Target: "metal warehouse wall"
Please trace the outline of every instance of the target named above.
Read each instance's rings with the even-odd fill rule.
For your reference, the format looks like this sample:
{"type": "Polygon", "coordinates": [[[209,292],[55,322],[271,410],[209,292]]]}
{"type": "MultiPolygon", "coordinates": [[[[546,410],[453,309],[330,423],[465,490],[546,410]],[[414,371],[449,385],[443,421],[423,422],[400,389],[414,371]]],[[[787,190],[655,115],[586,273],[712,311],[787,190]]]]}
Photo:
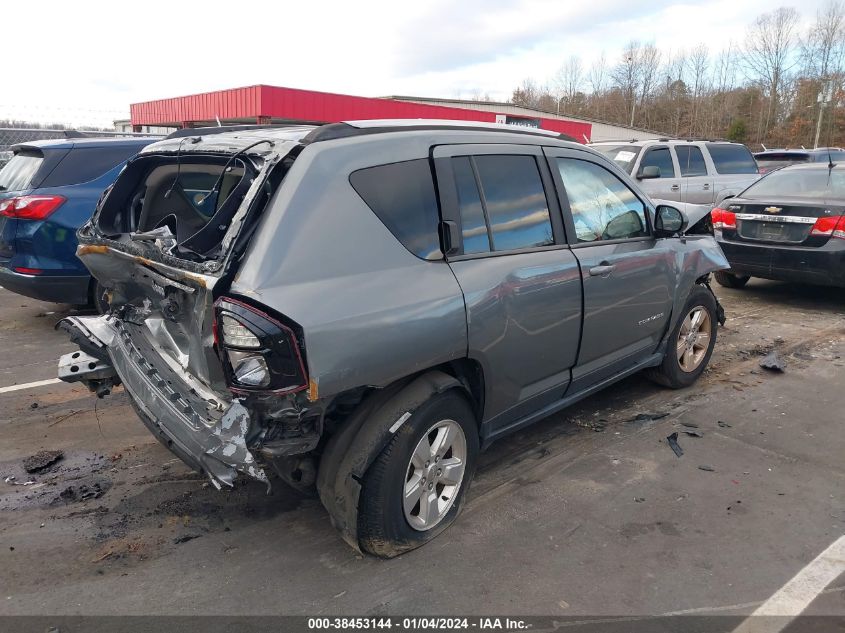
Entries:
{"type": "MultiPolygon", "coordinates": [[[[525,117],[547,117],[551,120],[556,120],[559,116],[548,112],[509,103],[465,100],[456,99],[403,96],[392,96],[388,99],[411,103],[441,105],[456,108],[464,108],[525,117]]],[[[560,119],[592,125],[589,136],[592,142],[607,140],[634,139],[638,140],[655,138],[668,135],[656,131],[613,124],[595,120],[583,119],[566,115],[559,115],[560,119]]],[[[577,137],[579,141],[584,139],[577,137]]]]}

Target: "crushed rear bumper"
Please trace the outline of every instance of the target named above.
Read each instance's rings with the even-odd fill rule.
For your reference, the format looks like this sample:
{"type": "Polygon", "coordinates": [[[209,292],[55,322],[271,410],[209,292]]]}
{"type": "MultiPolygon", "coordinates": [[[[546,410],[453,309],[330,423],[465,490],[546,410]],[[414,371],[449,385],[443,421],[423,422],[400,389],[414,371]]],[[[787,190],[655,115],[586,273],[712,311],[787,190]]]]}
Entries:
{"type": "Polygon", "coordinates": [[[59,322],[58,327],[67,331],[73,341],[80,345],[80,351],[64,355],[59,361],[59,378],[67,382],[82,382],[99,395],[104,395],[115,385],[122,383],[142,421],[170,450],[193,468],[208,475],[212,483],[218,488],[222,484],[231,486],[239,472],[268,484],[268,478],[246,445],[251,426],[249,411],[238,401],[221,402],[211,398],[204,398],[194,389],[152,349],[144,349],[139,337],[133,337],[128,328],[134,327],[111,314],[98,317],[69,317],[59,322]]]}

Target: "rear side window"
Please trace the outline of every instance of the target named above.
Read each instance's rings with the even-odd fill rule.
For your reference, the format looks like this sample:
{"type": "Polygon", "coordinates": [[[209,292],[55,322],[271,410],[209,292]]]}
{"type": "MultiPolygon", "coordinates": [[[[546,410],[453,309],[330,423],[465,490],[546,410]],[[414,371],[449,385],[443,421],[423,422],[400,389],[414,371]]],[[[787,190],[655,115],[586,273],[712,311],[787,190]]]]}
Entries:
{"type": "Polygon", "coordinates": [[[660,178],[674,178],[676,175],[670,152],[668,147],[650,149],[645,155],[640,165],[640,170],[648,166],[657,166],[660,170],[660,178]]]}
{"type": "Polygon", "coordinates": [[[142,148],[135,146],[121,146],[108,147],[77,147],[72,149],[40,185],[40,187],[54,187],[84,183],[96,179],[137,153],[142,148]]]}
{"type": "Polygon", "coordinates": [[[717,173],[722,174],[758,174],[758,169],[757,164],[749,151],[745,146],[737,144],[722,144],[708,143],[706,146],[714,163],[717,173]]]}
{"type": "Polygon", "coordinates": [[[0,171],[0,191],[18,191],[27,189],[35,174],[41,165],[44,157],[39,153],[35,152],[19,152],[12,157],[0,171]]]}
{"type": "Polygon", "coordinates": [[[695,146],[676,146],[675,149],[680,171],[682,176],[703,176],[707,175],[707,168],[701,150],[695,146]]]}
{"type": "Polygon", "coordinates": [[[431,172],[427,158],[377,166],[356,171],[350,175],[350,182],[354,189],[391,232],[410,252],[423,259],[434,260],[442,258],[437,229],[439,220],[438,205],[431,172]]]}

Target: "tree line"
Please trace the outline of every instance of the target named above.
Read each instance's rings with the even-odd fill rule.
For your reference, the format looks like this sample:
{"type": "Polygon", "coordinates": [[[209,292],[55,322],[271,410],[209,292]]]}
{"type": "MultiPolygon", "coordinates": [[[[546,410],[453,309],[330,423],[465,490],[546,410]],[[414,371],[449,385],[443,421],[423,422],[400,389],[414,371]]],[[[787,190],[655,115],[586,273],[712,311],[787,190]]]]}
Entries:
{"type": "Polygon", "coordinates": [[[686,50],[665,51],[651,43],[631,40],[620,53],[603,54],[587,67],[577,54],[567,58],[552,78],[542,84],[528,77],[512,93],[511,103],[576,117],[581,116],[648,130],[676,137],[724,138],[745,143],[753,147],[813,147],[818,134],[818,146],[845,145],[845,6],[841,0],[829,0],[806,29],[800,28],[801,16],[794,8],[784,7],[759,15],[747,28],[743,41],[713,52],[705,43],[686,50]],[[822,126],[818,127],[820,109],[822,126]]]}

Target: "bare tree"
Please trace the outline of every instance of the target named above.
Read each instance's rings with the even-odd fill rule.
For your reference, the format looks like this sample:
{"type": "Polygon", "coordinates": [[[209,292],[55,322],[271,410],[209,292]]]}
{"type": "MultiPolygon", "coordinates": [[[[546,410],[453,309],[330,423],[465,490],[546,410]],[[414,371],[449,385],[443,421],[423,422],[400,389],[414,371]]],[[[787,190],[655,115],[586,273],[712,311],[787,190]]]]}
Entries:
{"type": "Polygon", "coordinates": [[[744,53],[744,62],[749,78],[753,81],[758,82],[768,97],[768,106],[761,115],[757,141],[762,139],[768,131],[770,125],[777,122],[780,112],[781,92],[788,78],[787,73],[795,64],[793,57],[796,27],[800,16],[794,8],[781,7],[772,12],[760,15],[748,29],[744,53]]]}
{"type": "Polygon", "coordinates": [[[576,55],[572,55],[560,68],[557,73],[555,79],[555,83],[559,91],[558,104],[558,112],[563,111],[572,111],[578,94],[581,90],[585,78],[582,63],[580,57],[576,55]],[[569,107],[564,109],[560,108],[562,101],[569,107]]]}
{"type": "Polygon", "coordinates": [[[845,8],[840,0],[830,0],[826,6],[818,11],[815,20],[801,44],[802,59],[805,75],[818,79],[827,79],[842,72],[845,55],[845,8]]]}
{"type": "Polygon", "coordinates": [[[709,52],[707,46],[702,43],[695,47],[692,51],[690,57],[690,66],[692,82],[692,108],[690,120],[690,134],[695,135],[699,133],[700,126],[698,120],[701,100],[706,87],[709,69],[709,52]]]}
{"type": "Polygon", "coordinates": [[[591,65],[588,75],[588,82],[590,86],[591,96],[591,100],[596,110],[596,114],[599,118],[604,116],[604,102],[603,97],[605,92],[608,79],[608,72],[606,56],[603,50],[601,54],[591,65]]]}
{"type": "Polygon", "coordinates": [[[630,113],[630,126],[634,125],[638,97],[642,83],[642,46],[638,41],[634,40],[625,45],[620,62],[613,69],[611,75],[616,88],[621,92],[625,103],[627,112],[630,113]]]}
{"type": "Polygon", "coordinates": [[[639,56],[639,64],[640,68],[639,73],[641,80],[641,88],[639,101],[639,105],[644,116],[646,128],[651,125],[651,114],[650,110],[645,108],[646,103],[652,96],[659,82],[662,54],[658,48],[653,44],[647,44],[640,49],[639,56]]]}

